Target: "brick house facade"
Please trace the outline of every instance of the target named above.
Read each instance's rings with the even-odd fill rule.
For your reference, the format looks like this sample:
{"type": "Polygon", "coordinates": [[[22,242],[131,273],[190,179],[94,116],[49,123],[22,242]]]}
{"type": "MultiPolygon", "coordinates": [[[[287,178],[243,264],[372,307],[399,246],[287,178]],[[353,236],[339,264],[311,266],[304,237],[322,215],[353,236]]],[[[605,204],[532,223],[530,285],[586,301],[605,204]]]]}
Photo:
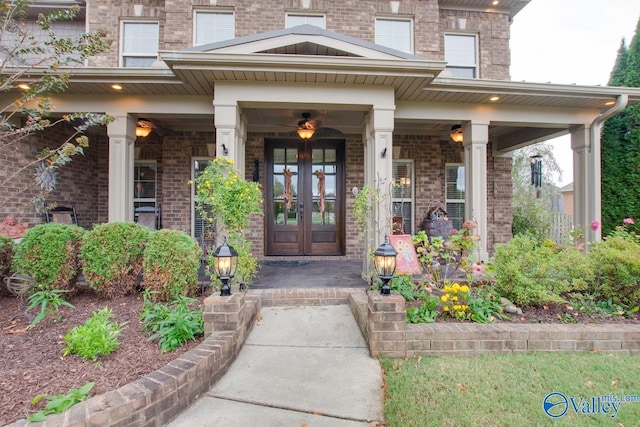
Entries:
{"type": "MultiPolygon", "coordinates": [[[[113,41],[112,49],[89,60],[86,68],[74,69],[68,91],[53,99],[58,112],[91,111],[111,113],[117,120],[107,128],[92,132],[86,154],[61,170],[60,183],[49,200],[76,206],[80,225],[88,228],[97,222],[133,220],[135,204],[151,203],[162,208],[162,226],[198,235],[190,185],[196,160],[222,156],[232,159],[250,181],[256,172],[264,189],[275,176],[275,166],[267,159],[271,140],[299,141],[286,126],[295,126],[302,112],[311,111],[319,126],[331,128],[340,141],[338,151],[344,153],[344,170],[338,186],[343,199],[337,240],[340,251],[327,253],[347,259],[361,259],[366,249],[353,217],[354,189],[375,185],[380,180],[397,181],[395,161],[410,165],[410,211],[404,214],[412,231],[417,231],[433,201],[447,204],[447,165],[464,166],[464,185],[458,184],[465,218],[478,222],[482,258],[490,254],[494,244],[511,238],[511,150],[565,133],[572,133],[576,190],[575,224],[586,225],[599,216],[599,120],[629,103],[640,101],[640,92],[633,89],[516,83],[509,81],[509,36],[511,20],[530,0],[501,0],[497,6],[488,0],[262,0],[142,0],[138,1],[96,0],[86,3],[81,16],[88,30],[102,28],[113,41]],[[221,15],[232,24],[232,38],[196,43],[199,15],[221,15]],[[128,53],[126,31],[135,27],[140,39],[149,36],[145,24],[157,29],[157,50],[128,53]],[[136,193],[140,163],[155,171],[153,196],[143,200],[136,193]],[[136,122],[141,118],[153,123],[154,132],[147,137],[135,137],[136,122]],[[465,143],[452,143],[448,133],[453,125],[461,124],[465,143]],[[311,19],[316,26],[306,25],[288,27],[289,19],[311,19]],[[152,61],[133,67],[124,66],[130,58],[152,61]],[[379,25],[396,25],[388,39],[379,25]],[[397,34],[408,39],[402,47],[394,45],[397,34]],[[123,90],[111,88],[117,82],[123,90]]],[[[317,255],[313,250],[285,253],[270,250],[276,225],[263,216],[254,217],[248,234],[257,257],[317,255]]],[[[0,160],[7,164],[19,164],[15,157],[29,158],[48,141],[59,139],[54,133],[33,136],[33,144],[0,160]]],[[[17,212],[31,195],[26,191],[1,208],[0,215],[17,212]]],[[[4,190],[16,194],[30,179],[30,171],[24,171],[17,184],[4,190]]],[[[381,224],[391,224],[392,204],[377,218],[381,224]]],[[[27,212],[22,219],[33,225],[44,219],[27,212]]],[[[305,224],[298,237],[314,235],[305,224]]],[[[591,240],[600,238],[597,230],[586,237],[591,240]]]]}

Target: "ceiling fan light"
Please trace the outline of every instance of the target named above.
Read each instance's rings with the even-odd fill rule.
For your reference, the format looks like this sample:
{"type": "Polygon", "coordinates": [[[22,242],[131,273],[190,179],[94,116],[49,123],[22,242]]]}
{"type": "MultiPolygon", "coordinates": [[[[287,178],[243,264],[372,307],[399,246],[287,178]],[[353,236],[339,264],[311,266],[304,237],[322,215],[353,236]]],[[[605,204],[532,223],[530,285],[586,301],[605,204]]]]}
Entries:
{"type": "Polygon", "coordinates": [[[462,143],[464,142],[464,138],[463,131],[461,125],[453,125],[451,129],[450,137],[454,142],[458,143],[462,143]]]}
{"type": "Polygon", "coordinates": [[[136,137],[140,137],[144,138],[148,136],[152,131],[153,127],[151,123],[143,120],[137,121],[135,133],[136,131],[136,137]]]}
{"type": "Polygon", "coordinates": [[[315,130],[312,123],[308,120],[311,114],[307,113],[301,113],[304,119],[298,122],[298,127],[297,132],[298,136],[304,140],[310,139],[314,134],[315,130]]]}

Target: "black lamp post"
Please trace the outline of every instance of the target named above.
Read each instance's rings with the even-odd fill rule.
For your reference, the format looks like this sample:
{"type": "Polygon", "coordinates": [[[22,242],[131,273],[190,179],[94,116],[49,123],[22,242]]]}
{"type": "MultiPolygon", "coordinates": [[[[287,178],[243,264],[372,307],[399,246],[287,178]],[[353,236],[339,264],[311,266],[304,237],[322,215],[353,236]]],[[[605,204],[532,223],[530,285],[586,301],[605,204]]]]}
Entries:
{"type": "Polygon", "coordinates": [[[236,271],[238,258],[238,254],[233,247],[228,246],[226,236],[222,245],[217,248],[213,255],[213,264],[214,270],[218,278],[222,281],[221,296],[230,296],[231,292],[229,284],[229,280],[234,277],[236,271]]]}
{"type": "Polygon", "coordinates": [[[382,281],[381,294],[387,295],[390,294],[390,287],[388,283],[392,278],[396,268],[396,260],[397,252],[389,242],[388,236],[385,236],[385,241],[376,250],[374,254],[374,264],[379,277],[382,281]]]}

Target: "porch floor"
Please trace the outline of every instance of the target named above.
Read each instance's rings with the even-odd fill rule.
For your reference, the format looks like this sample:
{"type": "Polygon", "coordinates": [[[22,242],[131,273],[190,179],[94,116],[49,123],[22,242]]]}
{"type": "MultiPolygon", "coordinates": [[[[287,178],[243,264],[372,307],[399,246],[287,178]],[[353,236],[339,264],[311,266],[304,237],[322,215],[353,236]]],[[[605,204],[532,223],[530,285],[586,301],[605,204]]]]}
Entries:
{"type": "MultiPolygon", "coordinates": [[[[365,288],[369,284],[361,277],[362,265],[362,260],[330,260],[298,259],[276,260],[270,259],[259,261],[260,266],[256,277],[250,287],[251,289],[306,288],[330,288],[334,287],[341,288],[365,288]]],[[[205,269],[201,268],[200,275],[200,280],[208,283],[210,279],[203,274],[205,269]]]]}

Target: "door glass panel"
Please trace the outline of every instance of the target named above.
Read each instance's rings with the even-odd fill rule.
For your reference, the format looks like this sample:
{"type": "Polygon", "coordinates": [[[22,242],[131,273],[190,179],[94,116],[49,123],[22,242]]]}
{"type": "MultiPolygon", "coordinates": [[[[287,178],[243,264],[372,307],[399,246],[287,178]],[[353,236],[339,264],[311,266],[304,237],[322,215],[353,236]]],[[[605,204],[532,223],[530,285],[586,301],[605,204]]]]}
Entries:
{"type": "Polygon", "coordinates": [[[298,199],[297,201],[298,186],[297,148],[277,148],[273,150],[274,156],[273,179],[273,192],[274,220],[275,224],[284,225],[296,225],[298,222],[298,199]]]}
{"type": "Polygon", "coordinates": [[[336,196],[336,176],[327,174],[325,176],[325,194],[327,198],[336,196]]]}
{"type": "Polygon", "coordinates": [[[337,159],[337,153],[335,149],[326,149],[324,150],[325,158],[325,163],[335,163],[337,159]]]}

